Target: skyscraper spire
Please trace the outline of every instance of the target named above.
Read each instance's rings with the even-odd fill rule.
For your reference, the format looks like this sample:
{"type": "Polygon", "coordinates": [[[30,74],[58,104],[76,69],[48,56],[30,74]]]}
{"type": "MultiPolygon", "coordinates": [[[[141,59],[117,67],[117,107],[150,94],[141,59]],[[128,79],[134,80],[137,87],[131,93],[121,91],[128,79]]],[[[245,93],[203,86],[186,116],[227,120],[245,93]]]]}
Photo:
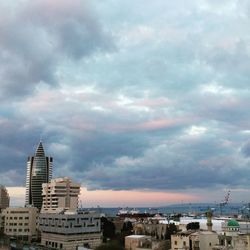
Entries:
{"type": "Polygon", "coordinates": [[[41,140],[38,145],[34,156],[28,157],[27,165],[26,186],[26,196],[25,205],[32,205],[38,208],[39,209],[41,209],[42,203],[42,185],[43,183],[47,183],[51,180],[52,176],[52,168],[53,158],[51,157],[46,157],[45,152],[41,140]]]}
{"type": "Polygon", "coordinates": [[[44,157],[45,155],[44,149],[42,144],[41,139],[39,143],[39,144],[36,150],[35,156],[44,157]]]}

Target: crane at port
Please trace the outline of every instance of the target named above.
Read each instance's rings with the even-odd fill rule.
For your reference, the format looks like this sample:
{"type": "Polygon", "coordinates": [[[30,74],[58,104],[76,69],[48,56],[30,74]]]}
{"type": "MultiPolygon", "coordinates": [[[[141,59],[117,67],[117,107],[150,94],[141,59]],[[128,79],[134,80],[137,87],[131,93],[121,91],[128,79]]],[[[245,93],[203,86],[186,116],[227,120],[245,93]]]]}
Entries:
{"type": "Polygon", "coordinates": [[[229,189],[225,196],[223,201],[219,203],[220,211],[220,215],[222,215],[222,208],[226,206],[228,204],[230,196],[231,191],[229,189]]]}

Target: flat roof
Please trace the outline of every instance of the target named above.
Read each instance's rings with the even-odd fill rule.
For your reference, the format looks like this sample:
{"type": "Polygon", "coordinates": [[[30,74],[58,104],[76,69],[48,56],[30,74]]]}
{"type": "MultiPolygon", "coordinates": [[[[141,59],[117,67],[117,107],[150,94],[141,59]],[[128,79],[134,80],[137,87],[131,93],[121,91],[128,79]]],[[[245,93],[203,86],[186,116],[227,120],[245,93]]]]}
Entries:
{"type": "Polygon", "coordinates": [[[151,236],[145,235],[128,235],[130,236],[126,236],[126,238],[143,238],[148,237],[146,238],[151,238],[151,236]]]}

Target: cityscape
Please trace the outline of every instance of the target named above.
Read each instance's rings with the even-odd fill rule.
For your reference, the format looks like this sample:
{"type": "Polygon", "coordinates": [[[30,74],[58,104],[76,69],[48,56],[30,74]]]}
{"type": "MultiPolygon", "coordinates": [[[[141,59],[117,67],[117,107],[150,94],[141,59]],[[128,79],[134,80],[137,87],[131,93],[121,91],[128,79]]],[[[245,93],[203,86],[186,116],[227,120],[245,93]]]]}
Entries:
{"type": "Polygon", "coordinates": [[[15,207],[10,206],[10,197],[6,188],[1,184],[0,189],[0,239],[1,249],[48,249],[83,250],[92,249],[100,250],[104,249],[117,250],[121,249],[132,250],[143,250],[147,249],[162,250],[167,249],[171,250],[184,249],[199,250],[249,249],[250,237],[250,203],[244,207],[238,207],[234,211],[232,206],[225,209],[229,204],[230,189],[224,199],[219,205],[219,210],[209,204],[205,204],[201,207],[192,207],[190,203],[186,212],[184,203],[178,207],[170,207],[168,212],[162,212],[155,207],[144,211],[137,208],[121,208],[114,214],[103,211],[101,207],[89,209],[83,208],[79,197],[81,184],[73,181],[70,177],[53,177],[53,157],[46,155],[42,141],[40,141],[33,155],[27,157],[25,206],[15,207]]]}
{"type": "Polygon", "coordinates": [[[12,249],[121,250],[250,250],[249,224],[250,220],[250,39],[250,0],[244,0],[83,0],[0,0],[0,243],[0,250],[12,249]]]}

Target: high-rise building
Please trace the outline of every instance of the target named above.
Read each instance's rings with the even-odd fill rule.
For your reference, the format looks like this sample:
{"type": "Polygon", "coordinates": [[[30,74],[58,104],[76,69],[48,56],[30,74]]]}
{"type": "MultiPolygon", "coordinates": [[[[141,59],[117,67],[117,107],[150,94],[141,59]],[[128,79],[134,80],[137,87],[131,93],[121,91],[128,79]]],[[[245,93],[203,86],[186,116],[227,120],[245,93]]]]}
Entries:
{"type": "Polygon", "coordinates": [[[30,205],[36,207],[40,210],[42,206],[42,200],[43,202],[42,193],[42,185],[43,183],[47,183],[51,180],[52,176],[52,170],[53,158],[45,155],[44,149],[41,140],[37,148],[34,156],[32,156],[28,157],[27,165],[26,186],[26,194],[25,205],[28,206],[30,205]]]}
{"type": "Polygon", "coordinates": [[[59,212],[68,210],[69,211],[76,211],[78,207],[78,196],[80,192],[80,184],[76,183],[75,183],[68,177],[62,177],[64,178],[60,178],[52,179],[49,183],[45,183],[42,185],[43,189],[42,193],[43,199],[43,203],[41,212],[44,213],[59,213],[59,212]]]}
{"type": "Polygon", "coordinates": [[[10,199],[9,200],[9,195],[5,187],[1,185],[0,186],[0,212],[2,208],[3,209],[4,209],[8,207],[9,207],[9,203],[10,199]]]}
{"type": "Polygon", "coordinates": [[[101,244],[102,240],[101,225],[101,221],[100,214],[96,212],[78,210],[78,196],[80,192],[80,184],[74,182],[68,177],[52,179],[50,183],[43,184],[43,206],[38,221],[38,225],[41,236],[41,244],[47,249],[62,249],[66,250],[79,249],[83,247],[94,249],[101,244]]]}

